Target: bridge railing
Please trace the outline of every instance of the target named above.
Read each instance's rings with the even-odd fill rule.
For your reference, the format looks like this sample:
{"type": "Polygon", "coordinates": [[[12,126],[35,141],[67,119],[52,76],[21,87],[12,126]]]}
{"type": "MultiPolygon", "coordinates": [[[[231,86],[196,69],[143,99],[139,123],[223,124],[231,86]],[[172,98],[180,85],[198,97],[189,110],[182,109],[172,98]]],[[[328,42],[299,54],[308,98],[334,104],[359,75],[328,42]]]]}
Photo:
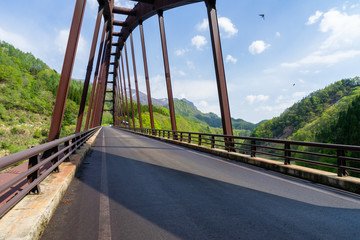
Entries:
{"type": "Polygon", "coordinates": [[[14,191],[18,188],[22,188],[18,193],[7,202],[0,207],[0,218],[4,214],[25,196],[29,193],[40,193],[39,183],[47,177],[50,173],[59,171],[59,165],[63,162],[68,160],[70,155],[83,145],[89,138],[95,134],[99,127],[91,129],[56,140],[7,156],[0,158],[0,172],[4,172],[9,169],[27,160],[28,160],[28,169],[0,186],[0,198],[4,198],[5,195],[14,195],[14,191]]]}
{"type": "Polygon", "coordinates": [[[356,176],[360,176],[360,146],[332,144],[309,142],[295,141],[275,139],[260,138],[250,137],[232,136],[204,133],[178,131],[155,129],[122,127],[122,128],[141,133],[193,144],[199,145],[207,147],[221,149],[230,152],[235,152],[250,155],[250,157],[260,157],[265,156],[270,159],[283,161],[286,166],[295,161],[297,165],[301,165],[309,167],[321,166],[321,170],[336,171],[339,177],[343,177],[348,175],[348,171],[352,172],[356,176]]]}

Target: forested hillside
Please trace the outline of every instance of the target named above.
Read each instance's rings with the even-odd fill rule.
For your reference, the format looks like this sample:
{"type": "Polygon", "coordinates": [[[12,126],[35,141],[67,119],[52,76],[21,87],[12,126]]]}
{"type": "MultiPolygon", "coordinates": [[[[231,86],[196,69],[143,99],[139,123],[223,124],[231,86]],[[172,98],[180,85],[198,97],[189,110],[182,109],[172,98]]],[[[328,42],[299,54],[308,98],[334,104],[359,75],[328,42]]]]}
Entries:
{"type": "MultiPolygon", "coordinates": [[[[0,156],[2,156],[22,150],[46,141],[50,124],[51,115],[53,108],[59,80],[59,74],[55,71],[51,69],[43,62],[35,57],[30,53],[25,53],[15,48],[11,45],[5,42],[0,42],[0,156]]],[[[67,104],[63,122],[63,127],[62,136],[66,135],[73,132],[75,122],[78,110],[78,105],[80,101],[82,92],[82,83],[77,81],[71,81],[69,91],[67,104]]]]}
{"type": "Polygon", "coordinates": [[[258,137],[275,138],[288,139],[304,141],[311,141],[320,140],[320,135],[316,137],[320,132],[323,137],[325,133],[330,130],[330,126],[336,123],[339,119],[340,115],[348,109],[351,104],[360,94],[360,77],[356,77],[352,79],[346,79],[336,82],[321,90],[312,93],[286,110],[279,116],[265,122],[258,127],[253,131],[252,136],[258,137]]]}

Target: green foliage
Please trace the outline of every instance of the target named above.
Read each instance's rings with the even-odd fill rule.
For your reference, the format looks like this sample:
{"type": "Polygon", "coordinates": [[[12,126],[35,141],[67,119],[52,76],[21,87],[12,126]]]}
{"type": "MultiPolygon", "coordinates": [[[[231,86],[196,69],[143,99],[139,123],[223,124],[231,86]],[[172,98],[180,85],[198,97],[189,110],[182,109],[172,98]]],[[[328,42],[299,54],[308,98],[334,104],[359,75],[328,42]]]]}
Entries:
{"type": "Polygon", "coordinates": [[[359,93],[360,85],[360,78],[356,77],[352,79],[346,79],[336,82],[325,88],[312,93],[286,110],[280,116],[264,122],[254,130],[251,136],[257,137],[278,138],[284,139],[288,138],[305,141],[306,140],[313,139],[312,137],[308,138],[308,134],[314,134],[317,128],[327,125],[329,120],[338,117],[338,113],[353,99],[353,96],[359,93]],[[302,132],[306,129],[307,133],[302,132]]]}

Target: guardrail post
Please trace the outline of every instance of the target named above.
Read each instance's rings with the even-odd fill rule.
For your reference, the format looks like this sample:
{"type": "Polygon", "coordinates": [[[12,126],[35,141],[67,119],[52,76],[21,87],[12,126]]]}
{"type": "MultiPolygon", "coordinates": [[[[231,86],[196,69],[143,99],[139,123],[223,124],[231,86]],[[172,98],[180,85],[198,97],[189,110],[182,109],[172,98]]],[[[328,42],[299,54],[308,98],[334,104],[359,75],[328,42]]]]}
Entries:
{"type": "Polygon", "coordinates": [[[213,134],[211,137],[211,148],[214,148],[215,146],[215,137],[213,134]]]}
{"type": "Polygon", "coordinates": [[[191,143],[191,133],[189,133],[188,136],[188,143],[191,143]]]}
{"type": "Polygon", "coordinates": [[[167,138],[170,139],[170,131],[167,131],[167,138]]]}
{"type": "MultiPolygon", "coordinates": [[[[36,156],[30,157],[28,163],[28,169],[29,169],[36,165],[40,162],[40,156],[38,155],[34,155],[36,156]]],[[[27,180],[29,184],[33,182],[40,176],[39,169],[36,170],[36,171],[31,174],[27,176],[27,180]]],[[[40,192],[40,187],[41,186],[37,185],[32,189],[31,189],[30,193],[37,194],[41,193],[40,192]]]]}
{"type": "Polygon", "coordinates": [[[256,155],[256,141],[255,140],[251,140],[251,157],[255,157],[256,155]]]}
{"type": "MultiPolygon", "coordinates": [[[[64,147],[68,147],[70,144],[69,140],[68,142],[67,140],[64,144],[64,147]]],[[[69,153],[69,149],[68,149],[64,151],[64,155],[67,155],[69,153]]],[[[68,157],[63,161],[68,162],[70,161],[70,158],[68,157]]]]}
{"type": "Polygon", "coordinates": [[[201,145],[202,141],[202,136],[200,133],[198,136],[198,145],[201,145]]]}
{"type": "Polygon", "coordinates": [[[183,134],[184,133],[180,132],[180,140],[182,143],[183,139],[183,134]]]}
{"type": "Polygon", "coordinates": [[[338,149],[337,152],[337,159],[338,175],[339,177],[343,177],[347,175],[346,170],[342,167],[340,166],[346,166],[346,160],[342,158],[345,156],[345,151],[342,149],[338,149]]]}
{"type": "MultiPolygon", "coordinates": [[[[59,156],[56,157],[52,160],[51,161],[52,165],[54,165],[58,162],[59,158],[59,156]]],[[[57,146],[51,149],[52,150],[52,154],[54,154],[58,152],[59,148],[59,146],[57,146]]],[[[57,172],[56,173],[60,171],[59,168],[60,167],[56,167],[53,171],[53,172],[57,172]]]]}
{"type": "Polygon", "coordinates": [[[290,161],[291,153],[290,143],[285,143],[284,150],[285,148],[284,152],[285,156],[284,164],[286,165],[290,165],[290,161]]]}

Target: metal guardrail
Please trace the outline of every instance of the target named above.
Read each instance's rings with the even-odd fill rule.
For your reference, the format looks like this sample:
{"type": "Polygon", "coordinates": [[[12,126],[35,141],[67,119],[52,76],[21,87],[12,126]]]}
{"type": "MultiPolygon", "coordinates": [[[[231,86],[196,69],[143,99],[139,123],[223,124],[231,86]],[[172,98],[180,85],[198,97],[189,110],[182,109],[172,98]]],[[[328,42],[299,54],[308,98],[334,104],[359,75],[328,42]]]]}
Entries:
{"type": "Polygon", "coordinates": [[[0,196],[8,192],[13,187],[25,180],[27,180],[28,185],[6,203],[0,207],[0,217],[1,217],[25,196],[29,193],[34,193],[36,194],[40,192],[39,183],[47,177],[50,173],[59,171],[59,165],[68,159],[70,155],[83,145],[89,138],[95,134],[99,127],[91,129],[56,140],[10,155],[0,158],[0,171],[10,168],[19,163],[28,160],[28,169],[10,180],[4,184],[0,186],[0,196]],[[48,166],[48,169],[44,166],[48,166]]]}
{"type": "Polygon", "coordinates": [[[349,176],[347,171],[360,173],[360,146],[332,144],[274,139],[222,135],[202,133],[178,131],[142,128],[120,127],[121,129],[130,130],[136,132],[140,132],[144,134],[156,136],[194,144],[206,146],[212,148],[216,148],[225,150],[229,152],[236,152],[250,155],[251,157],[262,156],[269,156],[273,159],[283,161],[285,165],[291,164],[291,161],[295,161],[301,165],[301,163],[320,166],[332,169],[337,169],[337,173],[339,177],[349,176]],[[351,165],[358,165],[356,166],[349,166],[351,165]]]}

